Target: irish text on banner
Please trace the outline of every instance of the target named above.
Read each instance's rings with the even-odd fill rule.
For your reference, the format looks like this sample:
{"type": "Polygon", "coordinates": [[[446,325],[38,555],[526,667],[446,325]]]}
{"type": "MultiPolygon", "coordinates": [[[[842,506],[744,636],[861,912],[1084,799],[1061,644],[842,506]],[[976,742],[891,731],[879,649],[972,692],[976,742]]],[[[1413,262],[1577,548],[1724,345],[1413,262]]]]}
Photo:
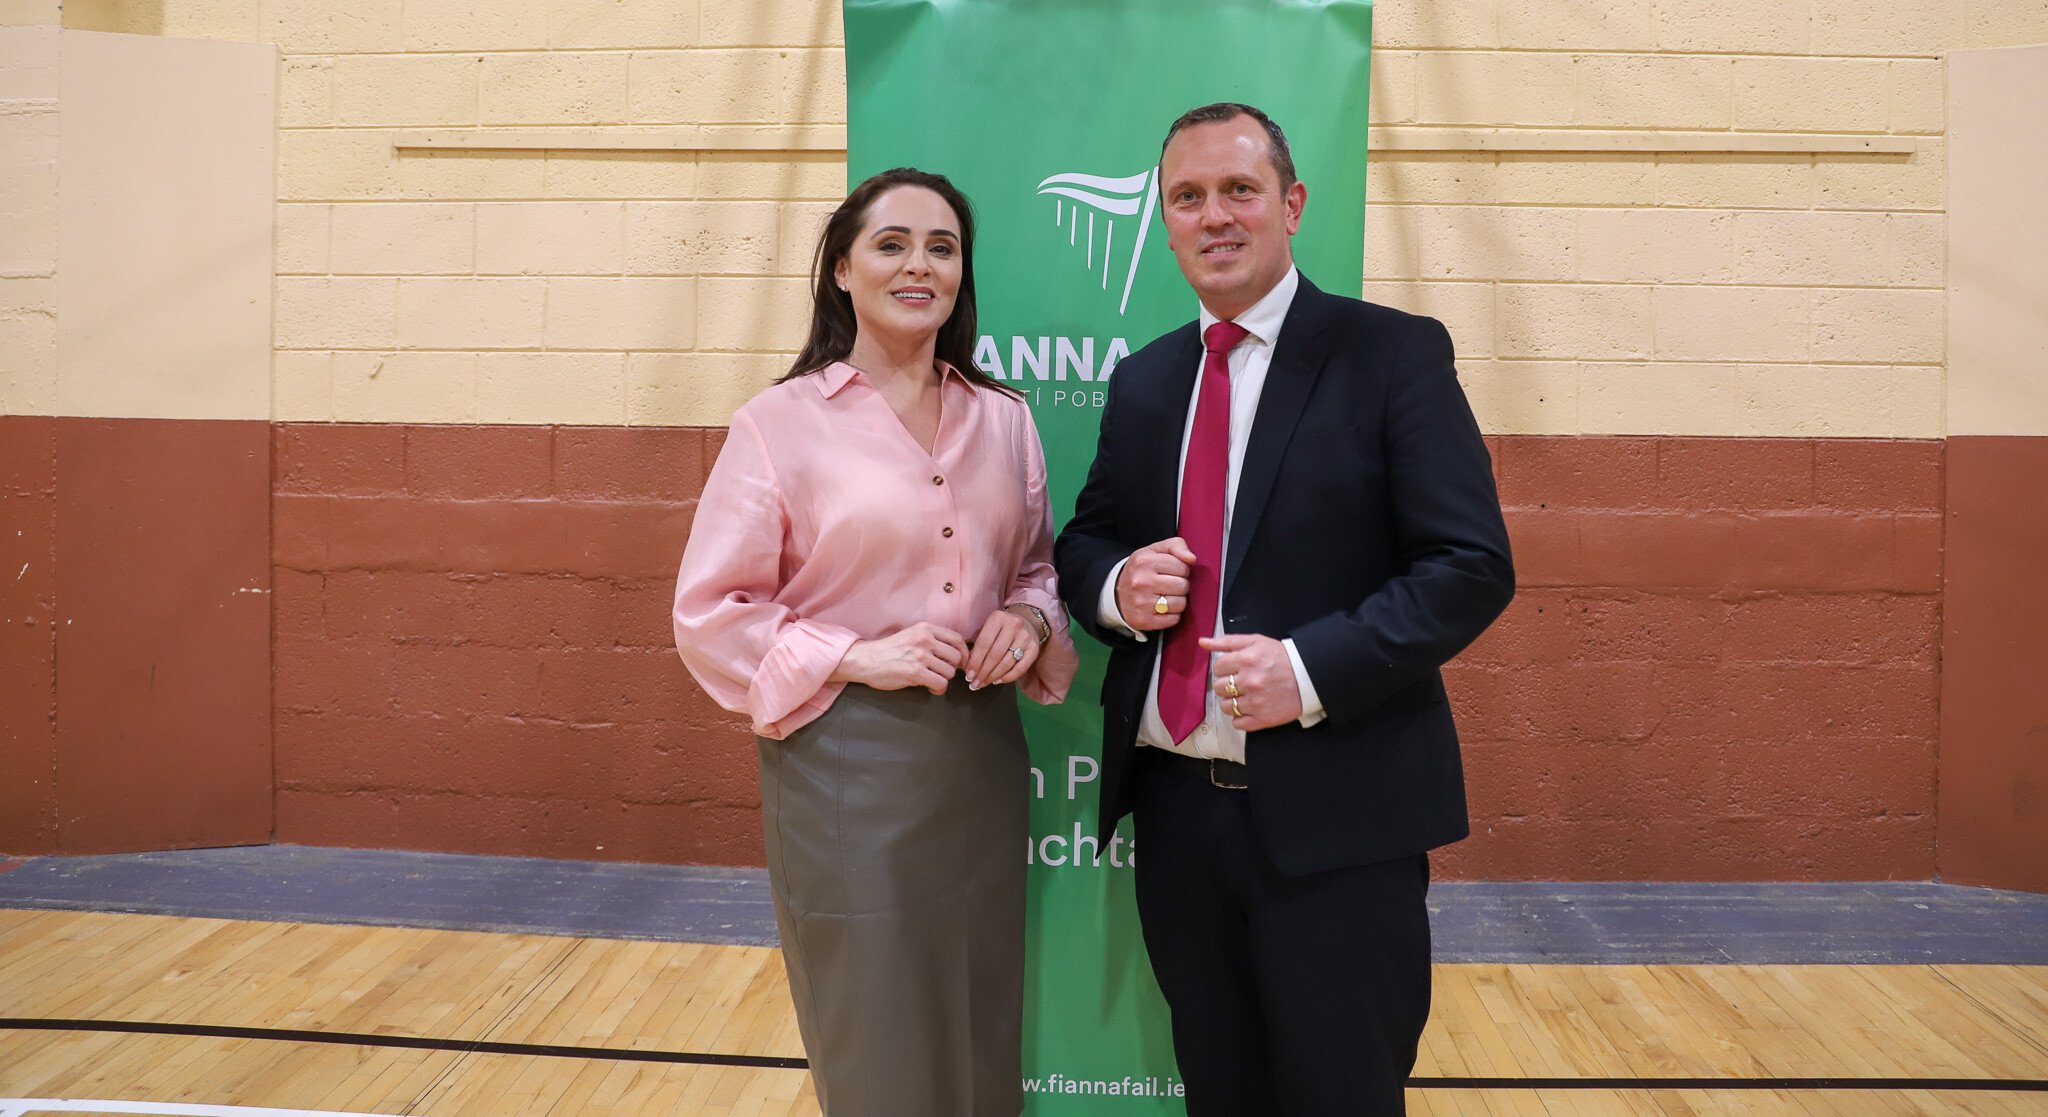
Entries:
{"type": "MultiPolygon", "coordinates": [[[[1328,290],[1358,291],[1362,262],[1371,5],[1361,0],[845,0],[851,181],[903,164],[948,175],[970,197],[978,220],[976,268],[981,328],[975,363],[1028,397],[1045,442],[1055,514],[1064,522],[1091,462],[1100,412],[1119,359],[1197,314],[1196,300],[1174,265],[1158,210],[1157,161],[1165,129],[1185,109],[1215,101],[1244,101],[1266,110],[1287,132],[1309,200],[1293,249],[1303,273],[1328,290]]],[[[1085,658],[1067,705],[1024,708],[1033,758],[1030,846],[1030,929],[1024,1083],[1030,1115],[1182,1113],[1166,1014],[1146,961],[1131,897],[1131,866],[1142,853],[1125,830],[1104,840],[1095,833],[1103,651],[1076,630],[1085,658]]]]}

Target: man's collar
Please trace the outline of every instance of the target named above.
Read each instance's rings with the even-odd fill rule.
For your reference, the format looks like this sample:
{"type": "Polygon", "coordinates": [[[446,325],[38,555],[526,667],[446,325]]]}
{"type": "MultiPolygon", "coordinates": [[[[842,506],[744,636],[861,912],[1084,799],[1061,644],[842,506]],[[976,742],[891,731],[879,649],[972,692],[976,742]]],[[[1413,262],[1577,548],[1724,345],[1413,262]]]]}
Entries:
{"type": "MultiPolygon", "coordinates": [[[[1291,266],[1274,287],[1247,310],[1232,320],[1268,346],[1275,344],[1300,284],[1300,274],[1297,268],[1291,266]]],[[[1206,334],[1207,328],[1220,320],[1203,305],[1199,313],[1198,332],[1206,334]]]]}

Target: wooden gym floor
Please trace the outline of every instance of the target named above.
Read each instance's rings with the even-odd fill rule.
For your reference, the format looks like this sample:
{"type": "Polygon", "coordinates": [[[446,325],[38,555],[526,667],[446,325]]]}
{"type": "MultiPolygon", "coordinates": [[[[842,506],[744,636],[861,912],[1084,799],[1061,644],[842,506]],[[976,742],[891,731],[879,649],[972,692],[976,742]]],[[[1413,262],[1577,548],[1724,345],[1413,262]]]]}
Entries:
{"type": "MultiPolygon", "coordinates": [[[[766,947],[5,908],[0,928],[0,1117],[57,1112],[273,1117],[294,1112],[489,1117],[602,1114],[755,1116],[815,1114],[778,956],[766,947]]],[[[1466,1115],[1745,1114],[2048,1114],[2048,967],[2016,965],[1569,965],[1441,964],[1434,1013],[1411,1098],[1413,1113],[1466,1115]]]]}

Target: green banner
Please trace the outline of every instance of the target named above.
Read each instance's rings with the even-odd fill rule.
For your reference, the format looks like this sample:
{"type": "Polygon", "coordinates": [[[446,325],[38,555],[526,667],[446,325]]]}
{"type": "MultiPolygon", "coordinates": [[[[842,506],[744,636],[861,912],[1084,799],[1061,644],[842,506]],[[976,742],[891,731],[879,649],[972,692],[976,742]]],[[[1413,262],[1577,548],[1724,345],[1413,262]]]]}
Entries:
{"type": "MultiPolygon", "coordinates": [[[[949,176],[976,205],[981,368],[1027,393],[1045,441],[1055,515],[1064,523],[1090,463],[1104,395],[1118,359],[1197,315],[1196,300],[1175,266],[1157,209],[1156,163],[1164,130],[1185,109],[1215,101],[1244,101],[1266,110],[1286,131],[1309,198],[1294,253],[1304,273],[1327,290],[1356,292],[1362,267],[1371,4],[1364,0],[845,0],[850,181],[907,164],[949,176]]],[[[1078,632],[1084,663],[1066,705],[1024,708],[1033,754],[1030,920],[1024,1064],[1028,1114],[1177,1114],[1183,1111],[1166,1018],[1139,936],[1128,871],[1136,852],[1127,831],[1102,844],[1095,837],[1103,650],[1078,632]]]]}

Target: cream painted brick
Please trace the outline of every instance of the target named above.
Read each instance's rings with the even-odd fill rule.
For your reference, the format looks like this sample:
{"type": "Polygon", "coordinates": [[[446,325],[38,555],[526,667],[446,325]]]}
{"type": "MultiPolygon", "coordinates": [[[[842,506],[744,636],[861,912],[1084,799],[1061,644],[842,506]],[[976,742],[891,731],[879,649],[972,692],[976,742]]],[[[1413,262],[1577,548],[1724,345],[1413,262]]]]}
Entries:
{"type": "Polygon", "coordinates": [[[631,54],[628,113],[631,121],[645,123],[785,123],[797,119],[789,52],[764,49],[647,52],[631,54]]]}
{"type": "Polygon", "coordinates": [[[700,42],[698,0],[550,0],[548,7],[548,42],[555,49],[622,48],[659,48],[700,42]]]}
{"type": "Polygon", "coordinates": [[[700,42],[710,46],[785,46],[798,47],[836,45],[845,41],[839,0],[778,0],[774,3],[758,4],[706,2],[702,8],[700,42]]]}
{"type": "Polygon", "coordinates": [[[674,203],[630,203],[626,208],[626,272],[637,275],[763,274],[775,272],[778,234],[777,205],[773,203],[728,202],[674,203]]]}
{"type": "Polygon", "coordinates": [[[1579,376],[1581,425],[1586,434],[1655,434],[1715,437],[1939,437],[1942,422],[1939,368],[1883,368],[1798,365],[1694,364],[1582,365],[1579,376]]]}
{"type": "Polygon", "coordinates": [[[1945,290],[1823,290],[1814,293],[1814,359],[1824,361],[1903,363],[1938,363],[1945,359],[1945,290]]]}
{"type": "Polygon", "coordinates": [[[566,54],[490,56],[483,59],[481,81],[481,118],[486,125],[610,124],[625,121],[629,55],[622,53],[572,53],[566,54]]]}
{"type": "Polygon", "coordinates": [[[281,128],[314,127],[331,125],[334,121],[333,98],[333,58],[285,58],[280,67],[278,97],[278,123],[281,128]]]}
{"type": "Polygon", "coordinates": [[[627,422],[632,425],[721,426],[729,425],[733,412],[789,369],[791,356],[777,353],[633,353],[627,357],[627,422]]]}
{"type": "Polygon", "coordinates": [[[319,274],[329,271],[329,246],[330,240],[329,207],[325,205],[283,204],[276,207],[275,248],[275,266],[278,274],[319,274]]]}
{"type": "Polygon", "coordinates": [[[827,220],[836,207],[836,203],[822,202],[780,204],[776,207],[778,220],[776,261],[774,271],[779,275],[810,276],[815,254],[827,220]]]}
{"type": "Polygon", "coordinates": [[[482,349],[537,348],[543,345],[547,280],[532,278],[418,277],[398,281],[398,345],[403,349],[482,349]]]}
{"type": "Polygon", "coordinates": [[[699,292],[698,348],[710,350],[775,351],[793,352],[801,345],[807,331],[811,292],[807,281],[793,278],[715,278],[701,281],[699,292]]]}
{"type": "Polygon", "coordinates": [[[1564,125],[1572,122],[1575,85],[1574,59],[1567,55],[1547,53],[1446,53],[1422,55],[1417,61],[1418,122],[1433,124],[1498,125],[1564,125]]]}
{"type": "Polygon", "coordinates": [[[337,3],[332,0],[261,0],[262,40],[276,44],[285,55],[326,54],[404,50],[401,0],[365,0],[337,3]]]}
{"type": "Polygon", "coordinates": [[[1657,49],[1674,52],[1714,52],[1788,54],[1806,53],[1811,46],[1813,0],[1729,0],[1723,3],[1704,4],[1691,0],[1653,0],[1652,25],[1657,49]]]}
{"type": "Polygon", "coordinates": [[[478,421],[490,423],[617,425],[625,422],[625,355],[621,353],[523,353],[515,354],[485,354],[480,357],[477,402],[478,421]]]}
{"type": "Polygon", "coordinates": [[[1691,361],[1805,361],[1811,358],[1811,292],[1803,289],[1666,285],[1654,288],[1655,356],[1660,360],[1691,361]]]}
{"type": "Polygon", "coordinates": [[[1554,155],[1502,154],[1495,170],[1498,203],[1509,204],[1648,206],[1657,201],[1656,166],[1654,155],[1632,153],[1575,153],[1554,155]]]}
{"type": "Polygon", "coordinates": [[[1502,5],[1497,16],[1500,45],[1507,48],[1600,51],[1646,50],[1653,48],[1652,0],[1603,0],[1597,3],[1538,4],[1523,0],[1502,5]]]}
{"type": "Polygon", "coordinates": [[[1451,206],[1422,208],[1418,211],[1420,276],[1425,279],[1552,279],[1572,274],[1575,250],[1574,215],[1571,210],[1530,207],[1451,206]]]}
{"type": "Polygon", "coordinates": [[[61,27],[62,15],[59,0],[5,0],[0,6],[0,27],[61,27]]]}
{"type": "Polygon", "coordinates": [[[334,353],[330,387],[334,421],[345,422],[466,423],[477,421],[478,356],[473,353],[415,352],[350,353],[334,353]]]}
{"type": "Polygon", "coordinates": [[[333,60],[333,118],[338,125],[396,127],[476,124],[478,120],[478,60],[472,55],[367,55],[346,56],[333,60]]]}
{"type": "Polygon", "coordinates": [[[1737,216],[1737,282],[1769,285],[1856,286],[1881,285],[1891,281],[1887,219],[1885,214],[1813,211],[1747,212],[1737,216]]]}
{"type": "Polygon", "coordinates": [[[1890,127],[1896,133],[1939,134],[1946,129],[1946,83],[1944,63],[1940,60],[1897,60],[1890,63],[1891,90],[1890,127]]]}
{"type": "Polygon", "coordinates": [[[546,343],[550,349],[671,350],[691,348],[700,334],[701,295],[695,279],[638,277],[618,278],[560,278],[549,279],[546,343]]]}
{"type": "Polygon", "coordinates": [[[1372,124],[1398,124],[1415,122],[1418,107],[1417,96],[1417,57],[1413,52],[1375,51],[1372,55],[1369,68],[1369,118],[1372,124]]]}
{"type": "Polygon", "coordinates": [[[272,389],[272,420],[279,422],[326,422],[334,419],[332,372],[333,354],[325,351],[278,350],[273,352],[272,389]]]}
{"type": "Polygon", "coordinates": [[[839,201],[848,191],[846,162],[843,153],[823,152],[706,152],[698,156],[697,185],[700,196],[706,199],[827,200],[839,201]]]}
{"type": "Polygon", "coordinates": [[[465,274],[475,270],[474,206],[457,203],[399,202],[338,204],[332,208],[331,270],[344,274],[465,274]]]}
{"type": "Polygon", "coordinates": [[[1460,360],[1458,375],[1482,431],[1488,434],[1575,434],[1578,430],[1578,365],[1573,362],[1460,360]]]}
{"type": "Polygon", "coordinates": [[[1429,3],[1422,0],[1401,0],[1373,7],[1373,36],[1375,48],[1487,48],[1500,45],[1498,30],[1499,0],[1459,0],[1449,3],[1429,3]]]}
{"type": "Polygon", "coordinates": [[[332,278],[280,277],[276,282],[273,336],[277,348],[296,349],[344,348],[349,349],[386,348],[394,344],[397,334],[397,280],[386,278],[354,277],[332,278]]]}
{"type": "Polygon", "coordinates": [[[1367,205],[1390,204],[1497,203],[1500,199],[1494,156],[1482,153],[1382,153],[1370,158],[1367,169],[1367,205]]]}
{"type": "Polygon", "coordinates": [[[287,131],[278,133],[277,174],[280,200],[313,200],[391,197],[399,193],[399,168],[387,134],[358,131],[287,131]]]}
{"type": "Polygon", "coordinates": [[[846,74],[843,51],[835,48],[811,50],[795,50],[788,52],[787,66],[790,77],[793,103],[790,120],[803,123],[844,124],[848,118],[846,74]]]}
{"type": "Polygon", "coordinates": [[[1647,357],[1651,348],[1650,287],[1546,284],[1501,284],[1498,289],[1498,356],[1585,360],[1647,357]]]}
{"type": "Polygon", "coordinates": [[[531,199],[541,195],[547,162],[543,151],[466,152],[461,151],[409,152],[395,163],[398,192],[405,196],[424,199],[531,199]]]}
{"type": "Polygon", "coordinates": [[[480,274],[615,275],[624,270],[625,205],[614,202],[510,202],[478,205],[476,269],[480,274]]]}
{"type": "Polygon", "coordinates": [[[32,309],[0,310],[0,414],[51,415],[57,413],[57,322],[54,312],[32,309]]]}
{"type": "Polygon", "coordinates": [[[1966,29],[1968,47],[1975,48],[2048,44],[2048,7],[2039,0],[1966,0],[1968,13],[1966,29]]]}
{"type": "Polygon", "coordinates": [[[55,114],[0,118],[0,227],[6,231],[0,238],[0,276],[38,276],[54,274],[58,265],[59,244],[58,231],[59,174],[56,159],[34,158],[44,153],[38,136],[45,128],[55,128],[55,114]],[[17,154],[32,145],[27,159],[17,154]]]}
{"type": "Polygon", "coordinates": [[[1888,128],[1890,91],[1889,62],[1870,59],[1743,58],[1735,60],[1735,128],[1745,130],[1841,132],[1883,132],[1888,128]]]}
{"type": "Polygon", "coordinates": [[[1363,299],[1412,313],[1437,318],[1451,334],[1458,358],[1491,358],[1496,350],[1495,301],[1494,284],[1479,282],[1370,282],[1362,285],[1363,299]]]}
{"type": "Polygon", "coordinates": [[[0,313],[18,313],[33,312],[54,315],[57,308],[57,281],[54,275],[31,277],[0,277],[0,313]]]}
{"type": "Polygon", "coordinates": [[[1667,206],[1721,208],[1806,208],[1813,202],[1815,163],[1810,155],[1695,155],[1658,155],[1656,162],[1656,190],[1658,203],[1667,206]]]}
{"type": "Polygon", "coordinates": [[[62,0],[62,24],[67,30],[127,34],[156,34],[161,10],[145,10],[141,5],[123,0],[62,0]]]}
{"type": "Polygon", "coordinates": [[[544,194],[551,198],[631,198],[686,199],[697,195],[697,158],[695,152],[622,152],[588,153],[550,152],[546,156],[544,194]]]}
{"type": "Polygon", "coordinates": [[[161,27],[157,33],[166,37],[247,42],[258,42],[262,36],[260,5],[256,0],[179,0],[169,3],[153,0],[151,5],[161,12],[161,27]]]}
{"type": "Polygon", "coordinates": [[[16,28],[0,40],[0,101],[44,101],[52,113],[60,93],[59,61],[62,30],[55,19],[43,21],[34,10],[25,10],[32,0],[0,0],[0,27],[16,28]],[[19,22],[8,22],[10,14],[19,22]]]}
{"type": "Polygon", "coordinates": [[[1946,169],[1945,146],[1938,140],[1920,140],[1919,150],[1909,156],[1886,156],[1841,160],[1820,160],[1815,169],[1814,205],[1825,208],[1943,211],[1946,207],[1946,169]]]}
{"type": "Polygon", "coordinates": [[[1734,271],[1734,214],[1707,210],[1659,209],[1592,209],[1577,212],[1577,279],[1596,282],[1689,283],[1728,283],[1734,271]]]}
{"type": "Polygon", "coordinates": [[[473,0],[404,0],[405,46],[412,50],[498,51],[538,50],[547,46],[549,23],[546,0],[492,0],[486,4],[473,0]]]}
{"type": "Polygon", "coordinates": [[[1893,284],[1910,287],[1944,287],[1946,280],[1946,215],[1894,213],[1888,215],[1890,280],[1893,284]]]}
{"type": "Polygon", "coordinates": [[[1909,3],[1872,3],[1868,0],[1814,0],[1813,47],[1815,53],[1833,55],[1933,55],[1962,44],[1966,35],[1965,0],[1919,0],[1909,3]]]}
{"type": "Polygon", "coordinates": [[[1579,59],[1574,122],[1582,125],[1608,128],[1724,129],[1733,119],[1734,90],[1734,62],[1728,58],[1656,56],[1598,55],[1579,59]]]}
{"type": "Polygon", "coordinates": [[[1378,280],[1414,281],[1421,277],[1421,209],[1412,206],[1368,205],[1365,210],[1364,259],[1364,278],[1369,281],[1378,280]]]}

